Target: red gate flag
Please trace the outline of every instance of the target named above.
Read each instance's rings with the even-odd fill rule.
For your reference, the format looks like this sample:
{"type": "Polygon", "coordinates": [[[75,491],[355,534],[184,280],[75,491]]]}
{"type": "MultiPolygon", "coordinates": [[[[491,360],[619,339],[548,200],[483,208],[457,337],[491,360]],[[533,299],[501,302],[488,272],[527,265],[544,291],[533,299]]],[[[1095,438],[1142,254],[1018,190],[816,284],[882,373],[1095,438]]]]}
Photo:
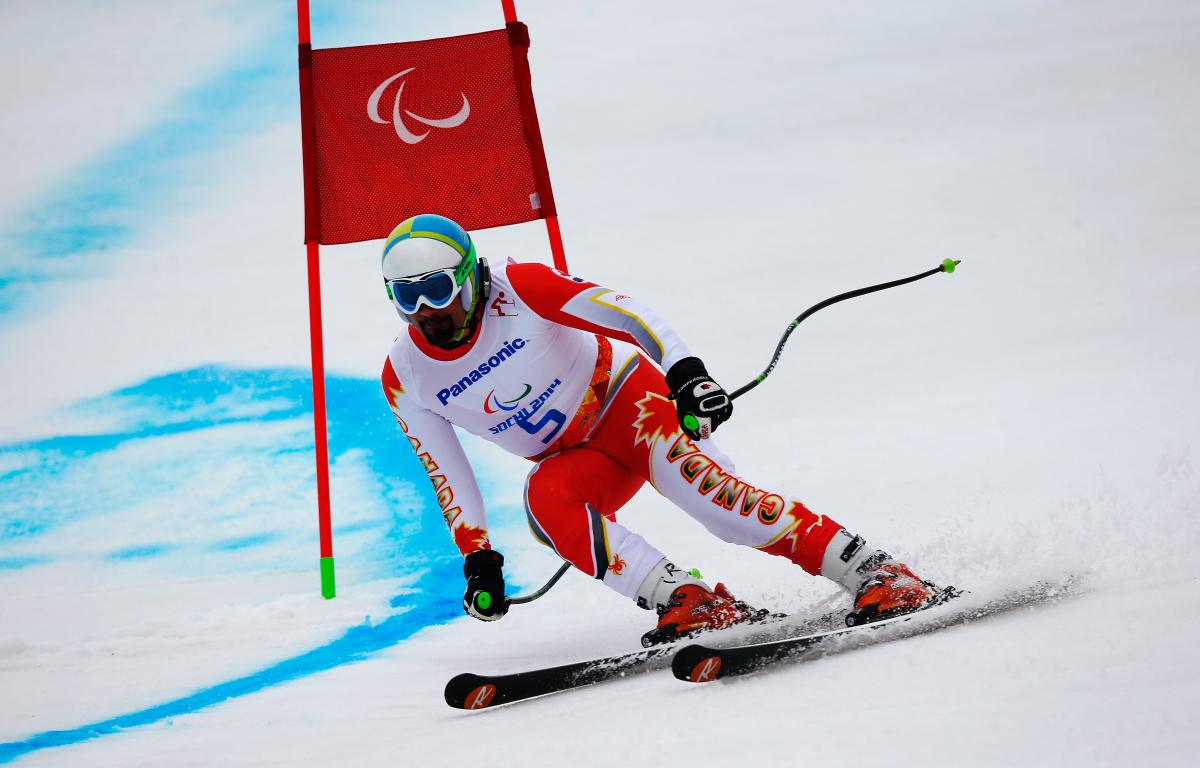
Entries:
{"type": "Polygon", "coordinates": [[[527,56],[529,41],[526,25],[511,21],[502,30],[423,41],[301,51],[301,66],[310,65],[312,103],[305,120],[307,165],[317,174],[306,201],[306,240],[334,244],[382,238],[399,222],[420,212],[445,214],[470,230],[513,224],[556,215],[533,99],[527,56]]]}

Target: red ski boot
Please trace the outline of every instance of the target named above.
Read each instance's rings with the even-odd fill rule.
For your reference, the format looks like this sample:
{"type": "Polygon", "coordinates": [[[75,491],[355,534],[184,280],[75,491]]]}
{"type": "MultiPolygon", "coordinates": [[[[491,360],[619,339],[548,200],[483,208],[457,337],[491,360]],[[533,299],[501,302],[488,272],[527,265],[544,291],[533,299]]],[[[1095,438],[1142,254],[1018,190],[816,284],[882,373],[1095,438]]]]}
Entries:
{"type": "Polygon", "coordinates": [[[852,626],[881,620],[920,610],[939,601],[943,595],[952,596],[938,591],[932,583],[920,579],[904,564],[885,556],[874,563],[866,562],[866,568],[860,569],[866,578],[857,591],[853,610],[846,617],[846,625],[852,626]]]}
{"type": "Polygon", "coordinates": [[[760,620],[769,613],[764,609],[754,609],[743,602],[735,599],[723,583],[718,583],[713,591],[709,591],[703,584],[685,584],[672,591],[667,605],[662,609],[657,628],[642,636],[643,647],[675,641],[703,630],[722,629],[736,624],[760,620]]]}

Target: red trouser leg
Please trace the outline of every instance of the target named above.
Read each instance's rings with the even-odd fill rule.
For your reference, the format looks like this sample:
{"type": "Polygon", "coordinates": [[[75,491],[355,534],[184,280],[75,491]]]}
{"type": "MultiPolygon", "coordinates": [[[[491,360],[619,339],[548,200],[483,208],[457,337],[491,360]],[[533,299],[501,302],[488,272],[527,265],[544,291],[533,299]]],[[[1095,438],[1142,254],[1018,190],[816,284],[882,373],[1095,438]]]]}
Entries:
{"type": "Polygon", "coordinates": [[[618,591],[632,597],[640,583],[640,577],[635,584],[633,574],[645,574],[663,555],[615,521],[615,514],[637,491],[645,481],[643,477],[631,472],[604,454],[586,447],[576,447],[554,455],[540,462],[528,476],[525,493],[525,505],[529,524],[536,538],[554,549],[557,554],[594,578],[601,579],[618,591]]]}

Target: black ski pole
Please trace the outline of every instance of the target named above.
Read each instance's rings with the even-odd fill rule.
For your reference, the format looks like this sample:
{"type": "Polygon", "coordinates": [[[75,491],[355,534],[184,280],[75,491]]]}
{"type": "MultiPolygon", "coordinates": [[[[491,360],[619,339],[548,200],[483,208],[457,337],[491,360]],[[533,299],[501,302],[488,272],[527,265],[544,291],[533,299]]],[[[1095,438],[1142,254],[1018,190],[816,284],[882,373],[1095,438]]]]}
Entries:
{"type": "Polygon", "coordinates": [[[572,565],[568,562],[564,562],[546,584],[536,591],[526,595],[515,597],[509,599],[509,604],[522,604],[531,602],[542,596],[550,590],[567,571],[572,565]]]}
{"type": "Polygon", "coordinates": [[[779,360],[784,346],[793,330],[808,317],[822,309],[842,301],[910,283],[941,272],[953,273],[961,260],[945,259],[939,266],[916,275],[847,292],[829,298],[807,309],[787,327],[780,340],[769,364],[757,377],[731,394],[730,399],[734,399],[751,390],[768,377],[779,360]]]}
{"type": "MultiPolygon", "coordinates": [[[[941,272],[952,273],[962,260],[945,259],[939,266],[916,275],[847,292],[829,298],[809,308],[791,322],[784,332],[767,367],[757,377],[729,395],[731,400],[738,398],[758,385],[768,377],[776,365],[790,335],[800,323],[819,310],[845,300],[910,283],[941,272]]],[[[698,429],[699,423],[694,415],[689,413],[684,416],[684,423],[690,429],[698,429]]]]}

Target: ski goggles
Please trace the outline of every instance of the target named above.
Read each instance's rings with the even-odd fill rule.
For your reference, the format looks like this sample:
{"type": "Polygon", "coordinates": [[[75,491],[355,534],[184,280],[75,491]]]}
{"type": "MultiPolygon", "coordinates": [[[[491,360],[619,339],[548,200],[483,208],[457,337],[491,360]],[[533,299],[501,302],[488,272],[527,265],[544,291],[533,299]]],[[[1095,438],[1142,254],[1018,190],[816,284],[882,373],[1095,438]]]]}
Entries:
{"type": "Polygon", "coordinates": [[[441,269],[410,277],[384,280],[390,298],[398,309],[405,314],[414,314],[422,304],[434,309],[444,309],[458,296],[467,280],[474,270],[476,260],[473,246],[458,267],[441,269]]]}

